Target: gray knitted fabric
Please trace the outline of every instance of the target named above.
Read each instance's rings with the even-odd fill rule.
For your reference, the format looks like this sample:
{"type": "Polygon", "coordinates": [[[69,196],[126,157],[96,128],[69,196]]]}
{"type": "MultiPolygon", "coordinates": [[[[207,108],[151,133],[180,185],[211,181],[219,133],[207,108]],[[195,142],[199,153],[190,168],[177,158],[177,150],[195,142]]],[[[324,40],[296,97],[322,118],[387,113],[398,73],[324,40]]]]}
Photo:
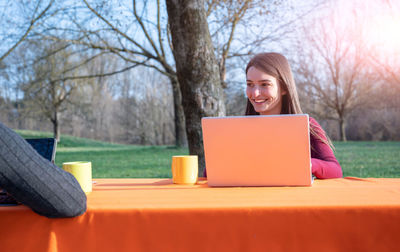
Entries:
{"type": "Polygon", "coordinates": [[[63,217],[73,217],[83,214],[86,210],[86,196],[75,178],[38,154],[24,139],[0,122],[0,187],[4,189],[14,197],[18,201],[25,205],[29,206],[32,210],[41,215],[52,218],[63,217]]]}

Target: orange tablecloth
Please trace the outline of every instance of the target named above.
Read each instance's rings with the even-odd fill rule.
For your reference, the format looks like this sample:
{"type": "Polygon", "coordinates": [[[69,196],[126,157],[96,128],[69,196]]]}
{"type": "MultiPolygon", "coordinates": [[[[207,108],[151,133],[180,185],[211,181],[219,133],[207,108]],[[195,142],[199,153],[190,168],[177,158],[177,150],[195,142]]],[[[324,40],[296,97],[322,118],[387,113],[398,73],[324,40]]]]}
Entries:
{"type": "Polygon", "coordinates": [[[48,219],[35,214],[25,206],[7,207],[0,207],[0,251],[179,251],[400,251],[400,179],[373,179],[343,178],[345,179],[316,180],[311,187],[300,187],[210,188],[204,180],[193,186],[181,186],[172,184],[170,179],[95,179],[93,192],[88,195],[88,211],[80,217],[68,219],[48,219]]]}

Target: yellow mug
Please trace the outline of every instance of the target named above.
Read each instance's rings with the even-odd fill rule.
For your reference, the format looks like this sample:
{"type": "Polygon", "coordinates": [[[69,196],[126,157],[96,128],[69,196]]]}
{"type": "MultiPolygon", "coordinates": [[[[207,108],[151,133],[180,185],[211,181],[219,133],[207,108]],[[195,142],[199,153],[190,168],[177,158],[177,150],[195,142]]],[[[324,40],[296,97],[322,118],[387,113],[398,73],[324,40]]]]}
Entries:
{"type": "Polygon", "coordinates": [[[87,193],[92,191],[92,169],[91,162],[81,161],[77,161],[79,162],[69,162],[63,163],[63,170],[64,170],[70,173],[76,178],[84,192],[87,193]]]}
{"type": "Polygon", "coordinates": [[[183,155],[181,156],[173,156],[172,159],[171,169],[172,171],[172,177],[173,183],[178,184],[194,184],[197,182],[198,176],[198,156],[196,155],[183,155]]]}

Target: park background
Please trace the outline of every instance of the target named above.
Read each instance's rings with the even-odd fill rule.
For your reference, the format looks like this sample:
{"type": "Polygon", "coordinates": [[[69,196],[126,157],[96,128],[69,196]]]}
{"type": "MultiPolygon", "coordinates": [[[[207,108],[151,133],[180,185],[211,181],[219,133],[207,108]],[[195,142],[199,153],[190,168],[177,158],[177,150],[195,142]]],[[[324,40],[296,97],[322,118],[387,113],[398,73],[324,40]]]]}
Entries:
{"type": "Polygon", "coordinates": [[[171,155],[193,153],[202,148],[201,141],[186,134],[186,130],[199,128],[198,121],[192,119],[191,114],[202,116],[243,115],[246,103],[244,70],[247,62],[254,53],[272,51],[283,53],[290,61],[298,89],[303,111],[316,118],[334,141],[336,155],[343,168],[345,176],[374,177],[400,177],[400,2],[393,0],[356,0],[352,1],[334,0],[315,1],[271,0],[235,1],[221,0],[193,1],[191,8],[197,9],[202,16],[188,15],[186,22],[195,24],[200,22],[201,33],[208,31],[212,48],[213,58],[204,65],[204,70],[217,69],[217,78],[201,80],[206,88],[198,88],[196,81],[182,83],[177,72],[178,49],[172,40],[173,29],[168,16],[167,5],[164,1],[38,1],[0,1],[0,121],[26,137],[53,136],[59,140],[56,161],[59,166],[65,161],[86,160],[93,162],[94,177],[170,177],[171,155]],[[186,105],[198,102],[201,110],[186,105]],[[191,95],[185,88],[185,84],[195,89],[191,95]]]}

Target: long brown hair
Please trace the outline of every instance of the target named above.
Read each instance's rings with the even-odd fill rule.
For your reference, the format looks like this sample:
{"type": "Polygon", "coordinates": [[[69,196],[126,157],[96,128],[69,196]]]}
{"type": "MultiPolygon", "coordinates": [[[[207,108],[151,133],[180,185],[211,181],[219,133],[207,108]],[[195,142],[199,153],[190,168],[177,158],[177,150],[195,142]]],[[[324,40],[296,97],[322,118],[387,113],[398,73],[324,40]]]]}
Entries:
{"type": "MultiPolygon", "coordinates": [[[[302,114],[302,112],[295,83],[291,69],[288,60],[282,55],[278,53],[261,53],[256,55],[251,59],[247,65],[246,70],[246,76],[250,67],[254,67],[261,71],[265,72],[267,74],[272,76],[278,80],[278,82],[282,89],[286,91],[286,94],[282,96],[282,105],[281,114],[302,114]]],[[[310,131],[311,135],[320,140],[328,145],[334,150],[334,146],[328,137],[325,132],[323,132],[326,138],[327,139],[322,138],[316,131],[312,124],[310,127],[310,131]]],[[[247,100],[246,115],[260,115],[255,110],[248,98],[247,100]]]]}

